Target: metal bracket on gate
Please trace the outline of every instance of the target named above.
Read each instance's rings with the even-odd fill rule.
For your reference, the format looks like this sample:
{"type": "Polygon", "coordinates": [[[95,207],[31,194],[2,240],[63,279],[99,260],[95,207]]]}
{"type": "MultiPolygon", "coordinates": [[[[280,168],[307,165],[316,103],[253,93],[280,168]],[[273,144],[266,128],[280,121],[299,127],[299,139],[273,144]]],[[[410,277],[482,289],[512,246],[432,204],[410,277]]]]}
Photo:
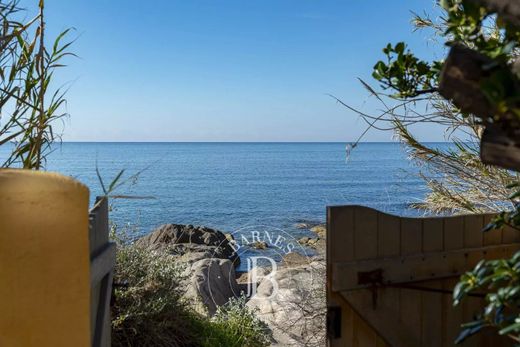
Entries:
{"type": "Polygon", "coordinates": [[[358,277],[358,285],[362,285],[383,284],[383,270],[380,268],[378,268],[370,271],[360,272],[357,273],[358,277]]]}
{"type": "Polygon", "coordinates": [[[377,307],[377,299],[378,295],[377,291],[379,286],[383,283],[383,269],[379,268],[374,270],[363,272],[357,272],[358,278],[358,285],[369,285],[372,295],[372,304],[374,311],[377,307]]]}
{"type": "Polygon", "coordinates": [[[367,289],[374,285],[393,285],[456,277],[473,267],[482,259],[496,259],[508,257],[518,251],[519,243],[487,246],[478,248],[462,249],[380,258],[364,259],[345,262],[331,262],[331,290],[335,292],[354,290],[363,288],[367,289]]]}

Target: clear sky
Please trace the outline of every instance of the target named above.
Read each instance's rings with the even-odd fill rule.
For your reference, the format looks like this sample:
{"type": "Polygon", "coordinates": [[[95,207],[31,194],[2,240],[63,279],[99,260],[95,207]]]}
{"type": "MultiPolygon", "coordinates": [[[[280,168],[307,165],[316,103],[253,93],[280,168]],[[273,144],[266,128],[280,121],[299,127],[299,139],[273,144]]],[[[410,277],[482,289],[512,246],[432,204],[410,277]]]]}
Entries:
{"type": "MultiPolygon", "coordinates": [[[[48,37],[68,27],[75,27],[77,40],[73,49],[81,58],[69,60],[69,67],[60,71],[59,83],[72,82],[68,98],[68,110],[71,116],[65,125],[64,140],[75,141],[352,141],[364,130],[365,124],[325,94],[330,93],[366,111],[374,111],[377,107],[357,81],[357,76],[370,80],[371,68],[382,55],[381,49],[388,42],[407,41],[421,57],[428,58],[440,52],[427,42],[428,33],[412,33],[410,10],[431,12],[435,5],[433,0],[340,0],[158,0],[154,1],[114,0],[47,0],[48,37]]],[[[421,140],[443,140],[442,132],[438,130],[419,129],[421,140]]],[[[390,141],[392,134],[370,131],[365,141],[390,141]]]]}

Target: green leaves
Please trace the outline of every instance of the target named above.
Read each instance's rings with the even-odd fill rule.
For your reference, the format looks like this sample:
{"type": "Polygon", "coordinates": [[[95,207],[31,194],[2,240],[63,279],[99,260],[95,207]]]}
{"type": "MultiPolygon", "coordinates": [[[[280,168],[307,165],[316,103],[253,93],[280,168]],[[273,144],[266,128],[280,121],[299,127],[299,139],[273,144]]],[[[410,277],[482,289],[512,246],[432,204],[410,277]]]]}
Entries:
{"type": "Polygon", "coordinates": [[[469,337],[477,333],[483,329],[485,327],[489,325],[484,321],[482,320],[477,320],[472,322],[468,323],[462,325],[463,330],[462,331],[456,339],[454,344],[459,344],[461,343],[469,337]]]}
{"type": "Polygon", "coordinates": [[[374,66],[372,76],[381,83],[382,89],[392,89],[397,92],[395,96],[402,98],[412,98],[422,94],[429,93],[435,91],[439,70],[438,63],[430,64],[420,60],[408,51],[405,42],[400,42],[393,46],[389,44],[382,50],[386,57],[386,63],[382,61],[378,61],[374,66]]]}
{"type": "Polygon", "coordinates": [[[483,230],[485,232],[496,229],[501,229],[507,226],[514,228],[520,232],[519,228],[520,226],[520,182],[512,182],[505,187],[508,189],[515,189],[508,197],[511,201],[515,208],[509,211],[503,211],[496,215],[491,221],[483,230]]]}
{"type": "MultiPolygon", "coordinates": [[[[494,69],[481,84],[481,88],[491,103],[496,109],[495,121],[506,114],[516,114],[520,121],[520,97],[518,93],[520,83],[508,66],[515,53],[520,47],[520,29],[504,21],[498,16],[491,13],[474,1],[464,0],[443,0],[438,3],[445,10],[444,23],[444,30],[439,32],[445,39],[447,45],[460,44],[476,50],[495,60],[498,67],[503,64],[506,68],[494,69]]],[[[406,49],[406,43],[400,42],[393,46],[389,44],[382,50],[386,57],[386,62],[380,61],[375,64],[373,71],[373,77],[380,82],[383,89],[390,89],[394,91],[393,97],[408,99],[413,99],[419,96],[437,91],[442,61],[426,62],[419,59],[406,49]]]]}
{"type": "Polygon", "coordinates": [[[471,271],[461,276],[459,283],[455,287],[453,296],[454,300],[454,306],[460,304],[463,299],[475,292],[485,293],[486,306],[476,320],[462,326],[463,329],[455,343],[460,343],[470,336],[478,332],[484,327],[488,327],[497,329],[500,335],[511,334],[520,338],[520,317],[518,314],[518,309],[520,302],[520,252],[517,252],[512,258],[487,261],[482,261],[471,271]]]}

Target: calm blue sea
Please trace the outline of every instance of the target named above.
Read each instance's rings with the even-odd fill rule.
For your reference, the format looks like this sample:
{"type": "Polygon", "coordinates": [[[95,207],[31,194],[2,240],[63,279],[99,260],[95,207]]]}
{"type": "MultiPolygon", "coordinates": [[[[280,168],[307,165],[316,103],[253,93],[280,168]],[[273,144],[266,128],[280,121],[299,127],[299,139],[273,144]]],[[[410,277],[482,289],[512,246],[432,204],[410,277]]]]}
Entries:
{"type": "MultiPolygon", "coordinates": [[[[164,223],[181,223],[210,226],[228,232],[253,225],[261,224],[283,229],[295,235],[305,232],[295,228],[295,224],[301,221],[325,222],[326,205],[359,204],[402,215],[411,215],[420,213],[408,208],[409,203],[422,200],[426,190],[423,181],[417,177],[416,170],[407,160],[402,146],[396,143],[363,143],[353,150],[347,162],[344,143],[63,143],[57,147],[48,160],[47,169],[75,177],[90,187],[92,197],[102,192],[95,170],[97,165],[107,185],[121,169],[125,169],[125,177],[142,171],[138,179],[120,188],[116,193],[135,196],[150,196],[154,199],[115,199],[111,217],[119,226],[130,225],[133,233],[144,234],[164,223]]],[[[5,149],[0,154],[0,159],[5,159],[5,149]]],[[[438,143],[437,147],[444,147],[448,144],[438,143]]]]}

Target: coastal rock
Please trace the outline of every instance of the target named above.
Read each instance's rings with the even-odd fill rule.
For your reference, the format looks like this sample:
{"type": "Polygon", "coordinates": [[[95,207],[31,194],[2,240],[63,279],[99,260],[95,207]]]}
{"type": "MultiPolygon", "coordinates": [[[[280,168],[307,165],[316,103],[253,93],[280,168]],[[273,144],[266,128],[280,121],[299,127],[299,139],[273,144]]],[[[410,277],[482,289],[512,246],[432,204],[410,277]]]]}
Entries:
{"type": "Polygon", "coordinates": [[[318,238],[316,242],[313,247],[316,249],[319,254],[325,254],[326,250],[326,240],[323,238],[318,238]]]}
{"type": "Polygon", "coordinates": [[[302,245],[302,246],[309,247],[315,249],[319,252],[324,252],[326,247],[326,243],[324,239],[320,237],[313,238],[309,237],[303,237],[298,240],[298,243],[302,245]]]}
{"type": "Polygon", "coordinates": [[[135,244],[150,251],[161,252],[167,252],[175,256],[176,261],[182,269],[183,284],[186,288],[185,297],[192,301],[195,309],[201,313],[212,315],[216,312],[218,306],[226,304],[230,298],[238,295],[240,291],[235,276],[235,268],[240,262],[239,256],[231,246],[233,239],[231,235],[227,235],[217,230],[201,226],[170,224],[161,226],[147,235],[137,240],[135,244]]]}
{"type": "Polygon", "coordinates": [[[310,225],[306,223],[296,223],[294,226],[295,228],[300,229],[306,229],[310,228],[310,225]]]}
{"type": "Polygon", "coordinates": [[[315,221],[302,220],[300,221],[294,225],[295,228],[300,229],[307,229],[309,230],[314,227],[320,225],[320,224],[315,221]]]}
{"type": "Polygon", "coordinates": [[[294,267],[311,264],[309,263],[315,260],[314,259],[300,254],[301,253],[294,252],[290,252],[284,256],[281,262],[281,266],[287,268],[288,268],[294,267]]]}
{"type": "Polygon", "coordinates": [[[264,277],[268,274],[266,269],[262,267],[255,267],[248,272],[244,272],[242,273],[237,277],[237,281],[239,285],[242,284],[246,284],[250,283],[256,279],[257,284],[260,284],[259,283],[263,277],[264,277]]]}
{"type": "Polygon", "coordinates": [[[168,251],[181,256],[187,255],[195,260],[212,257],[230,260],[236,267],[240,260],[238,255],[231,246],[231,242],[228,236],[220,231],[202,226],[171,224],[166,224],[161,226],[147,235],[137,240],[136,244],[149,250],[156,251],[168,251]]]}
{"type": "Polygon", "coordinates": [[[303,237],[298,240],[298,243],[304,246],[309,247],[314,247],[318,241],[320,239],[318,238],[303,237]]]}
{"type": "Polygon", "coordinates": [[[308,237],[303,237],[299,239],[298,242],[299,243],[302,245],[306,246],[310,240],[312,238],[308,237]]]}
{"type": "Polygon", "coordinates": [[[318,225],[317,225],[311,228],[310,230],[315,233],[321,238],[325,238],[326,234],[326,225],[322,224],[318,225]]]}
{"type": "Polygon", "coordinates": [[[166,252],[166,250],[172,254],[178,256],[177,260],[181,263],[190,265],[197,261],[202,259],[206,259],[214,257],[219,258],[224,258],[218,255],[219,253],[215,246],[198,245],[196,244],[174,244],[169,247],[164,249],[166,252]],[[214,255],[217,254],[217,256],[214,255]]]}
{"type": "Polygon", "coordinates": [[[262,241],[256,241],[252,243],[251,242],[250,247],[257,249],[264,250],[268,248],[269,247],[267,243],[268,242],[262,241]]]}
{"type": "Polygon", "coordinates": [[[303,229],[307,229],[314,233],[318,237],[311,237],[307,236],[301,237],[297,242],[303,246],[315,249],[320,253],[324,253],[326,248],[326,240],[325,242],[326,234],[326,224],[306,223],[300,223],[296,225],[297,228],[300,227],[303,229]]]}
{"type": "Polygon", "coordinates": [[[205,306],[209,315],[214,315],[218,307],[227,303],[230,298],[238,296],[240,291],[236,279],[235,270],[233,264],[230,260],[211,258],[209,259],[201,259],[192,264],[190,271],[190,282],[186,293],[187,297],[199,299],[201,303],[205,306]]]}
{"type": "Polygon", "coordinates": [[[276,342],[275,346],[323,346],[325,342],[325,310],[326,304],[324,283],[325,275],[325,266],[323,260],[305,257],[296,253],[289,253],[284,259],[281,266],[271,278],[265,278],[260,283],[257,289],[257,294],[248,301],[247,305],[257,311],[257,316],[269,325],[276,342]]]}

